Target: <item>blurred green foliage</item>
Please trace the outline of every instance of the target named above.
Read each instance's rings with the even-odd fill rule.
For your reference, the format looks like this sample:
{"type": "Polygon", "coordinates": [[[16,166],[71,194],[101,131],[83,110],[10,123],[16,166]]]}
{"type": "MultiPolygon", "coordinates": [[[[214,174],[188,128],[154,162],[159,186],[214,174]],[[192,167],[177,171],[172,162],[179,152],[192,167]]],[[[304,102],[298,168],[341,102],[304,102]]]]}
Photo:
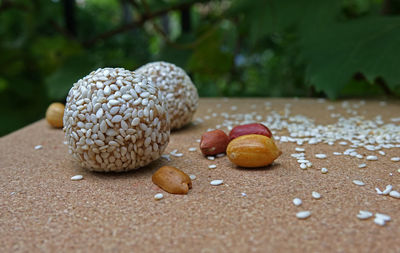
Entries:
{"type": "Polygon", "coordinates": [[[55,101],[64,102],[66,95],[72,84],[92,70],[101,67],[122,67],[133,70],[150,61],[164,60],[177,64],[189,73],[198,89],[200,96],[306,96],[335,98],[354,97],[400,96],[400,0],[250,0],[28,0],[0,0],[0,93],[1,113],[0,136],[43,117],[48,104],[55,101]]]}

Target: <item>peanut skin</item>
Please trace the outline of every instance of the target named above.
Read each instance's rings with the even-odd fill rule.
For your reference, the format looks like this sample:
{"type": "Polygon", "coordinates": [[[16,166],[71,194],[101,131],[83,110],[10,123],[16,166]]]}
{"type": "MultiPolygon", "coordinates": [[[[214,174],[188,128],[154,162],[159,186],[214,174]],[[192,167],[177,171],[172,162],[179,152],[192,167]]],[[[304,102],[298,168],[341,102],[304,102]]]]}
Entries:
{"type": "Polygon", "coordinates": [[[231,162],[241,167],[262,167],[266,166],[270,164],[281,155],[282,152],[276,146],[272,139],[263,135],[252,134],[248,135],[244,135],[236,138],[230,142],[227,148],[227,155],[231,162]]]}
{"type": "Polygon", "coordinates": [[[174,194],[187,194],[192,187],[192,183],[190,177],[182,171],[174,167],[170,166],[163,166],[153,174],[152,178],[152,182],[167,192],[174,194]]]}
{"type": "Polygon", "coordinates": [[[221,130],[216,130],[210,131],[203,134],[201,138],[200,145],[201,152],[205,155],[215,155],[220,153],[224,153],[226,152],[226,148],[229,142],[229,137],[221,130]]]}
{"type": "Polygon", "coordinates": [[[248,124],[240,125],[235,127],[230,131],[229,136],[230,141],[231,141],[236,138],[243,135],[253,134],[257,134],[266,136],[270,138],[272,137],[272,134],[270,130],[264,125],[260,123],[250,123],[252,124],[248,124]]]}

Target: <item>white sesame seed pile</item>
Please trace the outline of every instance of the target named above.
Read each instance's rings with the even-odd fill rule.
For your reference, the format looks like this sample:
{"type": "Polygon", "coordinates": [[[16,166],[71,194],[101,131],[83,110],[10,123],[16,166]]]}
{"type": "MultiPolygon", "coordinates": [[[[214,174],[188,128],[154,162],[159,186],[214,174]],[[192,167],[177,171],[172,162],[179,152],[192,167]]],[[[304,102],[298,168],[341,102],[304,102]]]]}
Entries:
{"type": "Polygon", "coordinates": [[[144,77],[133,72],[120,68],[104,68],[92,72],[74,84],[68,95],[64,115],[64,126],[65,136],[68,143],[69,151],[82,166],[90,170],[99,171],[125,171],[145,166],[161,156],[169,141],[170,128],[167,110],[162,93],[144,77]]]}
{"type": "Polygon", "coordinates": [[[198,95],[197,90],[190,78],[183,69],[173,64],[165,62],[154,62],[145,65],[136,70],[137,73],[145,75],[149,81],[153,82],[160,90],[163,94],[167,102],[168,110],[171,122],[171,129],[178,129],[188,124],[192,119],[193,115],[197,109],[198,105],[198,95]]]}

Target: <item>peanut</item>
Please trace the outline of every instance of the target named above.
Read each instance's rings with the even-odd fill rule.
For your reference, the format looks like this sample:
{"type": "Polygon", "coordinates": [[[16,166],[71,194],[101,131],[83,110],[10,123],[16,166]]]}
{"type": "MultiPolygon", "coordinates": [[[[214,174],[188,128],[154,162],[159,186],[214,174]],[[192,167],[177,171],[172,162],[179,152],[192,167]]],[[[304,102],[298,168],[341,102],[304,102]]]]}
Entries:
{"type": "Polygon", "coordinates": [[[230,131],[229,136],[230,141],[231,141],[236,138],[243,135],[253,134],[257,134],[266,136],[270,138],[272,137],[272,134],[270,130],[264,125],[260,123],[250,123],[252,124],[248,124],[240,125],[235,127],[230,131]]]}
{"type": "Polygon", "coordinates": [[[187,194],[192,187],[192,183],[190,177],[182,171],[174,167],[170,166],[163,166],[153,174],[152,178],[152,182],[167,192],[174,194],[187,194]]]}
{"type": "Polygon", "coordinates": [[[227,154],[230,161],[237,165],[241,167],[261,167],[266,166],[270,164],[281,155],[282,152],[276,146],[272,139],[263,135],[251,134],[249,135],[244,135],[236,138],[230,142],[227,148],[227,154]]]}
{"type": "Polygon", "coordinates": [[[46,112],[46,119],[49,124],[53,127],[58,128],[62,128],[63,126],[63,118],[65,106],[61,103],[52,103],[48,108],[46,112]]]}
{"type": "Polygon", "coordinates": [[[228,137],[222,130],[216,130],[210,131],[203,134],[201,138],[200,145],[201,152],[205,155],[214,155],[226,152],[226,148],[229,142],[229,138],[228,137]]]}

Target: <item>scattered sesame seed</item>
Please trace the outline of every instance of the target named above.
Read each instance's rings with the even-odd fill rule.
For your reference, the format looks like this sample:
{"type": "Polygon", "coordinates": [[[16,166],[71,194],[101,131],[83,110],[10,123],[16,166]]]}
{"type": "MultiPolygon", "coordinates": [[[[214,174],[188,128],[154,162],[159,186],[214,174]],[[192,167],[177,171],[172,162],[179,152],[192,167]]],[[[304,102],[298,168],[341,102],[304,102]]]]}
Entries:
{"type": "Polygon", "coordinates": [[[396,162],[400,161],[400,157],[392,157],[390,160],[394,162],[396,162]]]}
{"type": "Polygon", "coordinates": [[[162,193],[158,193],[154,195],[154,199],[156,200],[160,200],[164,197],[162,193]]]}
{"type": "Polygon", "coordinates": [[[191,180],[195,180],[196,179],[196,175],[192,174],[189,175],[189,176],[191,180]]]}
{"type": "Polygon", "coordinates": [[[365,184],[365,183],[359,180],[353,180],[353,183],[359,186],[364,186],[365,184]]]}
{"type": "Polygon", "coordinates": [[[321,168],[321,173],[325,174],[329,171],[328,170],[327,168],[321,168]]]}
{"type": "Polygon", "coordinates": [[[244,192],[243,192],[240,194],[244,197],[246,197],[248,195],[244,192]]]}
{"type": "Polygon", "coordinates": [[[316,154],[315,157],[321,159],[325,159],[327,157],[326,154],[316,154]]]}
{"type": "Polygon", "coordinates": [[[226,156],[225,155],[225,153],[219,153],[221,154],[217,154],[216,157],[219,158],[226,156]]]}
{"type": "Polygon", "coordinates": [[[312,193],[312,197],[315,199],[320,199],[321,197],[321,195],[317,192],[313,191],[312,193]]]}
{"type": "Polygon", "coordinates": [[[213,161],[215,160],[215,157],[213,156],[207,156],[207,159],[213,161]]]}
{"type": "Polygon", "coordinates": [[[392,197],[400,199],[400,193],[396,191],[392,190],[394,191],[390,191],[389,195],[392,197]]]}
{"type": "Polygon", "coordinates": [[[363,163],[364,164],[360,164],[359,163],[358,168],[365,168],[367,165],[363,163]]]}
{"type": "Polygon", "coordinates": [[[190,147],[188,150],[188,151],[193,152],[197,150],[198,149],[194,147],[190,147]]]}
{"type": "Polygon", "coordinates": [[[70,180],[75,181],[82,180],[83,178],[83,176],[81,175],[76,175],[70,178],[72,179],[70,180]]]}
{"type": "Polygon", "coordinates": [[[166,154],[162,154],[161,157],[162,158],[168,160],[166,161],[171,161],[170,155],[166,154]]]}
{"type": "Polygon", "coordinates": [[[385,220],[384,220],[380,218],[376,217],[374,220],[374,223],[378,225],[383,226],[385,225],[385,220]]]}
{"type": "Polygon", "coordinates": [[[371,218],[373,215],[374,214],[368,211],[365,211],[361,210],[360,210],[358,215],[357,213],[357,218],[363,220],[371,218]]]}
{"type": "Polygon", "coordinates": [[[366,160],[373,161],[379,160],[378,159],[378,157],[373,155],[370,155],[366,157],[366,160]]]}
{"type": "Polygon", "coordinates": [[[310,161],[305,159],[304,159],[300,159],[296,161],[299,163],[306,163],[310,161]]]}
{"type": "Polygon", "coordinates": [[[306,150],[303,148],[296,147],[295,150],[295,151],[299,152],[303,152],[306,150]]]}
{"type": "Polygon", "coordinates": [[[212,180],[210,183],[211,185],[216,186],[223,184],[223,180],[212,180]]]}
{"type": "Polygon", "coordinates": [[[300,168],[304,170],[307,169],[307,165],[305,163],[301,163],[300,166],[300,168]]]}
{"type": "Polygon", "coordinates": [[[308,218],[311,214],[311,212],[309,211],[302,211],[297,213],[296,212],[296,217],[299,219],[304,219],[308,218]]]}
{"type": "Polygon", "coordinates": [[[41,145],[37,145],[33,148],[36,150],[39,150],[43,148],[43,146],[41,145]]]}
{"type": "Polygon", "coordinates": [[[343,141],[341,142],[339,142],[339,144],[344,146],[348,144],[347,142],[343,141]]]}
{"type": "Polygon", "coordinates": [[[379,154],[384,156],[386,153],[383,151],[382,150],[378,151],[379,154]]]}
{"type": "Polygon", "coordinates": [[[392,218],[388,215],[380,213],[376,213],[375,216],[377,218],[381,219],[385,221],[390,221],[391,219],[392,218]]]}
{"type": "Polygon", "coordinates": [[[387,185],[384,191],[382,191],[383,196],[384,195],[388,195],[392,190],[393,189],[392,185],[387,185]]]}
{"type": "Polygon", "coordinates": [[[333,152],[333,155],[338,156],[343,154],[340,152],[333,152]]]}
{"type": "Polygon", "coordinates": [[[171,153],[170,155],[177,157],[182,157],[183,155],[183,153],[171,153]]]}
{"type": "Polygon", "coordinates": [[[218,166],[214,164],[210,165],[207,167],[210,169],[214,169],[218,166]]]}
{"type": "Polygon", "coordinates": [[[196,139],[196,142],[199,143],[202,141],[200,139],[196,139]]]}
{"type": "Polygon", "coordinates": [[[296,206],[300,206],[302,204],[302,200],[299,198],[294,198],[293,200],[293,204],[296,206]]]}

